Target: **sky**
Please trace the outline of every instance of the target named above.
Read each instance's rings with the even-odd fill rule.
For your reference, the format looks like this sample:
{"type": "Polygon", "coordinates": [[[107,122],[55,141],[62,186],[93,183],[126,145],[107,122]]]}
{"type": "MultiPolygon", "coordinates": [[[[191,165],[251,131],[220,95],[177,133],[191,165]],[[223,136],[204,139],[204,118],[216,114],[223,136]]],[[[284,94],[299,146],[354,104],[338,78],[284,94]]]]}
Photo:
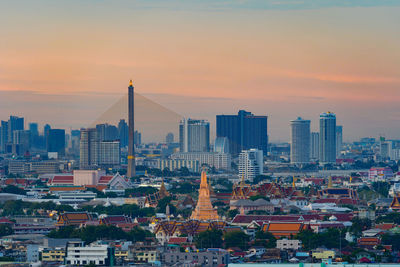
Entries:
{"type": "MultiPolygon", "coordinates": [[[[113,0],[23,1],[1,0],[0,8],[0,119],[5,119],[11,114],[26,116],[26,121],[49,122],[55,127],[70,128],[88,127],[126,94],[129,79],[133,79],[137,93],[184,117],[207,119],[214,125],[216,114],[232,114],[243,108],[258,115],[269,115],[269,135],[271,141],[288,141],[290,134],[289,122],[299,116],[312,120],[312,130],[317,130],[319,114],[328,110],[336,113],[338,124],[344,125],[344,139],[348,141],[367,136],[375,137],[400,138],[400,15],[400,1],[394,0],[329,0],[234,0],[230,1],[158,0],[113,0]]],[[[143,140],[161,137],[148,131],[143,140]]],[[[145,121],[149,111],[135,115],[145,121]]],[[[171,125],[171,131],[176,132],[178,125],[171,125]]]]}

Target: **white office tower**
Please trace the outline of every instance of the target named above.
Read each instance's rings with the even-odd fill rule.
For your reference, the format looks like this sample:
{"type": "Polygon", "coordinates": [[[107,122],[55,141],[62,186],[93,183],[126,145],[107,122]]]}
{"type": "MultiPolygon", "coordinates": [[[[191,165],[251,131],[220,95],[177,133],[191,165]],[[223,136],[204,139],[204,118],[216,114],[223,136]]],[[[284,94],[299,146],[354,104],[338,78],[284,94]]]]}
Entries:
{"type": "Polygon", "coordinates": [[[310,156],[312,160],[319,160],[319,133],[317,132],[312,132],[311,135],[311,147],[310,156]]]}
{"type": "Polygon", "coordinates": [[[320,153],[319,157],[320,159],[320,163],[325,164],[336,163],[336,114],[329,112],[320,114],[320,153]]]}
{"type": "Polygon", "coordinates": [[[209,152],[210,148],[210,126],[208,121],[202,120],[184,119],[180,121],[179,130],[180,152],[209,152]]]}
{"type": "Polygon", "coordinates": [[[291,146],[290,153],[291,163],[297,165],[306,164],[310,162],[310,120],[304,120],[300,117],[296,118],[298,119],[290,121],[291,129],[291,146]]]}
{"type": "Polygon", "coordinates": [[[336,158],[340,158],[341,156],[341,152],[343,145],[343,126],[338,126],[340,125],[336,126],[336,158]]]}
{"type": "Polygon", "coordinates": [[[255,149],[252,149],[248,150],[243,150],[239,155],[239,178],[244,177],[245,180],[253,181],[254,179],[257,175],[261,175],[263,172],[263,151],[261,150],[255,149]]]}

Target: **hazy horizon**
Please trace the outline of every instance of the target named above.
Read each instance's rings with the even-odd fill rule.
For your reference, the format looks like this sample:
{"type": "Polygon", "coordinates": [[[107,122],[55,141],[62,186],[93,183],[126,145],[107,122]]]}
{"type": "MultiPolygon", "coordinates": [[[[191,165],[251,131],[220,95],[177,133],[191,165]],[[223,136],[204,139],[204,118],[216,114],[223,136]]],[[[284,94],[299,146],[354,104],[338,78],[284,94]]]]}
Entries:
{"type": "MultiPolygon", "coordinates": [[[[344,141],[355,140],[361,137],[375,137],[400,138],[400,108],[397,104],[400,100],[400,15],[400,2],[392,0],[375,1],[371,0],[336,1],[308,0],[303,1],[287,0],[274,1],[248,0],[216,1],[93,1],[14,1],[8,0],[0,2],[0,32],[4,37],[0,43],[0,119],[4,120],[11,114],[25,116],[27,122],[49,123],[55,127],[70,128],[87,127],[126,94],[129,79],[133,79],[136,91],[141,95],[182,116],[207,119],[213,124],[217,114],[235,114],[241,108],[257,114],[269,116],[268,131],[271,141],[289,141],[289,121],[299,116],[312,120],[312,130],[318,130],[318,117],[321,112],[331,111],[337,114],[337,123],[344,126],[344,141]]],[[[145,142],[153,136],[144,136],[145,142]]]]}

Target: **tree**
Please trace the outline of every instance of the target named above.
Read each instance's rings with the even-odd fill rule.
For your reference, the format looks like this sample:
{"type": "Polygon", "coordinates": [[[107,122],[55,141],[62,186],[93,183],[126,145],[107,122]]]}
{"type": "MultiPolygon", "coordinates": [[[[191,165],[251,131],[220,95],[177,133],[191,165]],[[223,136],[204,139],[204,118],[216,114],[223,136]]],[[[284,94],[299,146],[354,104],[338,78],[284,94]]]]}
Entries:
{"type": "Polygon", "coordinates": [[[361,219],[357,217],[354,217],[352,220],[352,224],[350,228],[350,232],[357,236],[361,236],[362,232],[363,231],[371,228],[372,222],[368,219],[361,219]]]}
{"type": "Polygon", "coordinates": [[[374,182],[372,183],[372,187],[374,190],[374,191],[378,193],[384,197],[387,197],[389,192],[390,186],[390,184],[386,182],[385,182],[377,181],[379,182],[374,182]]]}
{"type": "Polygon", "coordinates": [[[259,231],[256,232],[255,238],[254,245],[261,246],[268,248],[275,248],[276,246],[276,239],[273,235],[272,233],[259,230],[259,231]]]}
{"type": "Polygon", "coordinates": [[[230,218],[234,218],[238,213],[239,215],[239,213],[238,209],[233,209],[228,211],[228,217],[230,218]]]}
{"type": "Polygon", "coordinates": [[[2,237],[7,235],[11,235],[13,234],[13,230],[11,226],[7,224],[1,224],[0,227],[0,237],[2,237]]]}
{"type": "Polygon", "coordinates": [[[4,193],[8,193],[22,195],[26,195],[26,191],[16,186],[12,185],[7,185],[6,187],[2,189],[3,194],[4,193]]]}
{"type": "Polygon", "coordinates": [[[217,230],[213,229],[214,230],[209,230],[202,232],[198,235],[195,238],[195,243],[197,248],[222,248],[223,241],[222,238],[223,234],[221,230],[217,230]]]}
{"type": "Polygon", "coordinates": [[[225,245],[225,248],[235,247],[235,246],[239,247],[243,250],[248,248],[249,236],[243,232],[241,231],[232,231],[234,232],[229,232],[225,233],[223,237],[225,245]]]}

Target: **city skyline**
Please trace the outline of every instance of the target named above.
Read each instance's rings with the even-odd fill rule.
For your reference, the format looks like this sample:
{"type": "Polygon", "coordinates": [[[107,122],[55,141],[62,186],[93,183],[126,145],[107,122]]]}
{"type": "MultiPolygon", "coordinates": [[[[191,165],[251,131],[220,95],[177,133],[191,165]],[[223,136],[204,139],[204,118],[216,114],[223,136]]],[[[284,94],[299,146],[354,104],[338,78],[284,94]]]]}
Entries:
{"type": "Polygon", "coordinates": [[[159,1],[119,1],[115,4],[89,1],[84,5],[76,1],[47,5],[47,1],[36,3],[27,2],[22,7],[10,1],[2,1],[0,30],[8,35],[7,42],[0,43],[0,114],[24,116],[29,121],[48,122],[58,128],[73,128],[88,127],[103,112],[124,95],[127,81],[133,77],[138,93],[186,117],[209,120],[213,126],[216,114],[231,114],[243,109],[269,116],[270,141],[289,141],[289,121],[298,116],[312,120],[311,127],[315,132],[319,113],[329,111],[335,112],[340,123],[347,129],[344,138],[348,141],[364,136],[398,138],[399,91],[400,59],[396,49],[400,41],[398,26],[399,3],[395,1],[332,1],[275,2],[255,1],[208,2],[200,3],[189,0],[185,4],[174,0],[168,6],[159,1]],[[76,18],[71,23],[68,9],[76,18]],[[30,25],[28,32],[25,25],[30,25]]]}

